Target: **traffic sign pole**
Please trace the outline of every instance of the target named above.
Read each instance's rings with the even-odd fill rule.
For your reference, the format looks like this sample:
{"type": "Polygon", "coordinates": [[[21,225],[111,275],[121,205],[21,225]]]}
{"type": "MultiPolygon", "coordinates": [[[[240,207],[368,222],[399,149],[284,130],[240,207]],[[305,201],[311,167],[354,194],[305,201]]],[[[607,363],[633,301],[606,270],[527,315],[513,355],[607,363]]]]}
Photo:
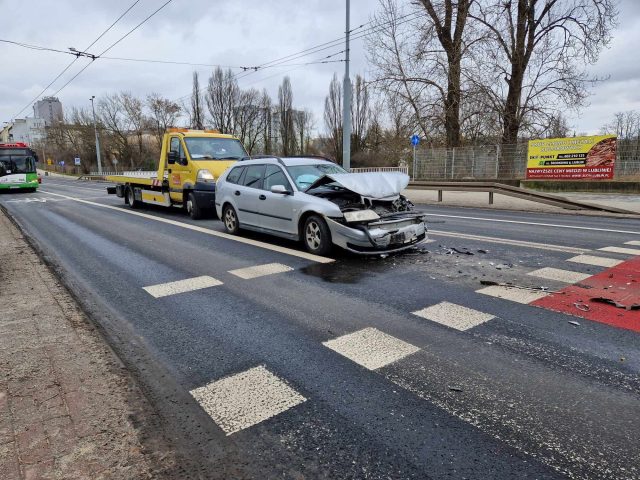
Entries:
{"type": "Polygon", "coordinates": [[[420,143],[420,139],[419,135],[413,135],[411,138],[411,143],[413,147],[413,178],[414,182],[416,180],[417,166],[417,147],[420,143]]]}

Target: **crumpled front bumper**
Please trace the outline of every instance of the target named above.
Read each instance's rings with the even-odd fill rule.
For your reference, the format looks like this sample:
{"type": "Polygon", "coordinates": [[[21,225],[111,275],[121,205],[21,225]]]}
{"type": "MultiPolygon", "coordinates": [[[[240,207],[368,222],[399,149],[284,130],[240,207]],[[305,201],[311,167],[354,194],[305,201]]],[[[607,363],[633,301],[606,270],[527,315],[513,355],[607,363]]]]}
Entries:
{"type": "Polygon", "coordinates": [[[392,220],[380,221],[358,224],[343,224],[325,216],[331,234],[333,243],[342,248],[360,254],[371,254],[388,253],[403,250],[424,242],[427,238],[427,229],[424,216],[412,214],[404,218],[396,218],[392,220]]]}

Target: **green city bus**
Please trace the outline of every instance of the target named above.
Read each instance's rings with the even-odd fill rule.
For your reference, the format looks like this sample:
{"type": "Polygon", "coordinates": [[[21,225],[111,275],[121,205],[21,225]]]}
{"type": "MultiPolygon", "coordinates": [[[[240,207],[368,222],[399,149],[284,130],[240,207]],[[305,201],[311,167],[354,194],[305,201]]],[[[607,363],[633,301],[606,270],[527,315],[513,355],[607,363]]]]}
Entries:
{"type": "Polygon", "coordinates": [[[37,154],[25,143],[18,142],[16,143],[0,143],[0,191],[8,189],[34,192],[38,186],[38,175],[36,170],[37,154]]]}

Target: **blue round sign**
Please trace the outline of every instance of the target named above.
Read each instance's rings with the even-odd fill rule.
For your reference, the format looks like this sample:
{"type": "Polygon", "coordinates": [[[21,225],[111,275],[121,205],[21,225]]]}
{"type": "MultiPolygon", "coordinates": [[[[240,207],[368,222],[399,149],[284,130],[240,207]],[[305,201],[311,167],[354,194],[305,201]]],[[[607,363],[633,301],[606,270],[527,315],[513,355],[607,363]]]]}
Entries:
{"type": "Polygon", "coordinates": [[[417,146],[420,142],[420,136],[418,135],[413,135],[411,138],[411,143],[413,146],[417,146]]]}

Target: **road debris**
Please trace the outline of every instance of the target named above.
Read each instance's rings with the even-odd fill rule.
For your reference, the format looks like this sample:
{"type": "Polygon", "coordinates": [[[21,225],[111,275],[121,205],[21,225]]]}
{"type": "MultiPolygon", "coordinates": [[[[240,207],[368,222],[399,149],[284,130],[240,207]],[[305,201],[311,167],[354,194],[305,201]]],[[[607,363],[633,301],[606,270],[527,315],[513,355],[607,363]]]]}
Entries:
{"type": "Polygon", "coordinates": [[[579,310],[586,312],[590,311],[590,307],[587,305],[583,303],[579,303],[577,302],[573,305],[579,310]]]}
{"type": "Polygon", "coordinates": [[[462,392],[464,390],[461,387],[457,386],[450,386],[448,387],[450,391],[458,392],[462,392]]]}
{"type": "Polygon", "coordinates": [[[580,326],[580,323],[576,321],[569,321],[568,323],[575,326],[580,326]]]}
{"type": "Polygon", "coordinates": [[[614,300],[609,298],[603,297],[592,297],[590,301],[599,303],[603,303],[612,305],[618,308],[624,309],[628,311],[636,310],[640,310],[640,304],[635,303],[630,305],[625,305],[614,300]]]}
{"type": "Polygon", "coordinates": [[[508,282],[500,282],[489,280],[480,280],[480,284],[486,286],[497,286],[513,288],[529,290],[534,291],[541,291],[549,293],[557,293],[559,292],[549,290],[549,288],[544,286],[535,287],[518,285],[508,282]]]}

